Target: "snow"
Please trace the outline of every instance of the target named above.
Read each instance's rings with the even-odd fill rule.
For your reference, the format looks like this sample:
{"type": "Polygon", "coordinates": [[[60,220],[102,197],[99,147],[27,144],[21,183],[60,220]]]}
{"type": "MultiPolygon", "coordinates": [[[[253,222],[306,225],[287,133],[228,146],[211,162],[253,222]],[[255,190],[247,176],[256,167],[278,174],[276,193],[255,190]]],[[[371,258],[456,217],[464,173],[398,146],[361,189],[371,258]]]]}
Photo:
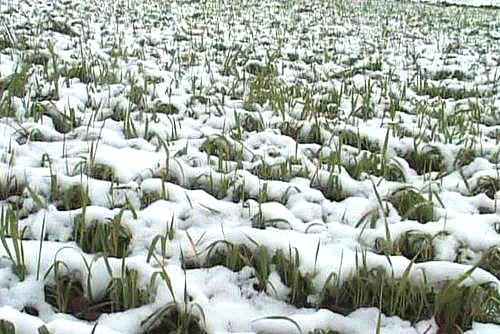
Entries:
{"type": "Polygon", "coordinates": [[[423,2],[436,3],[440,4],[441,3],[456,5],[464,6],[481,7],[500,7],[500,1],[498,0],[419,0],[423,2]]]}
{"type": "MultiPolygon", "coordinates": [[[[376,1],[341,2],[331,9],[324,1],[245,3],[217,2],[92,1],[70,0],[62,2],[25,0],[0,3],[0,18],[7,23],[0,30],[0,47],[9,34],[50,56],[46,67],[29,63],[26,95],[8,97],[3,81],[20,72],[25,52],[22,45],[0,48],[0,85],[1,113],[12,112],[14,117],[0,117],[0,208],[16,207],[24,239],[18,243],[9,236],[0,245],[0,317],[14,324],[17,334],[34,333],[43,325],[52,333],[143,334],[143,321],[176,301],[204,320],[202,326],[208,333],[284,334],[330,330],[345,333],[374,333],[380,324],[383,333],[439,333],[435,319],[406,320],[381,314],[377,308],[360,308],[346,315],[315,307],[314,302],[332,272],[345,281],[354,273],[361,253],[369,268],[381,268],[398,279],[407,273],[412,283],[439,286],[468,272],[491,247],[500,247],[500,192],[473,191],[486,179],[498,180],[500,86],[499,81],[499,13],[490,7],[500,6],[499,0],[391,1],[382,4],[376,1]],[[53,264],[63,260],[65,272],[77,275],[85,292],[101,302],[112,279],[119,276],[124,266],[137,271],[140,289],[155,288],[147,304],[120,312],[100,314],[97,321],[87,321],[58,311],[46,299],[44,287],[54,281],[53,264]],[[254,249],[264,247],[271,254],[292,249],[300,256],[299,270],[310,274],[314,292],[304,308],[289,301],[291,291],[272,265],[265,290],[256,289],[255,269],[247,264],[237,273],[221,265],[204,267],[209,247],[221,241],[254,249]],[[75,240],[75,220],[82,215],[87,227],[106,224],[116,218],[132,235],[128,254],[124,259],[85,253],[75,240]],[[376,251],[377,243],[389,235],[393,241],[415,231],[432,237],[434,258],[418,264],[400,254],[386,255],[376,251]],[[434,205],[432,221],[424,223],[407,218],[391,201],[391,193],[409,185],[434,205]],[[399,166],[404,182],[366,171],[355,177],[347,164],[364,155],[377,155],[371,147],[387,148],[382,157],[399,166]],[[250,68],[264,68],[269,62],[275,66],[275,80],[267,88],[291,94],[289,100],[248,104],[255,77],[250,68]],[[444,170],[423,172],[410,160],[412,151],[438,150],[444,170]],[[455,94],[476,89],[486,96],[466,98],[445,98],[417,89],[419,78],[455,94]],[[66,209],[61,205],[75,186],[88,191],[88,206],[66,209]],[[15,245],[22,246],[27,273],[23,281],[15,274],[9,255],[15,245]],[[86,81],[82,73],[65,77],[65,70],[78,71],[84,59],[95,74],[107,71],[117,77],[86,81]],[[219,157],[202,149],[208,140],[224,138],[230,148],[219,157]],[[115,175],[112,180],[88,173],[92,163],[109,167],[115,175]],[[456,167],[456,157],[462,149],[472,149],[475,155],[464,166],[456,167]],[[267,166],[281,173],[284,165],[287,176],[259,175],[267,166]],[[339,185],[338,199],[325,190],[332,186],[332,175],[339,185]],[[4,184],[14,180],[25,188],[18,193],[4,184]],[[402,96],[394,116],[390,96],[402,96]],[[155,244],[153,260],[148,256],[158,235],[165,244],[155,244]],[[363,143],[347,142],[352,134],[361,136],[363,143]],[[25,312],[26,305],[37,309],[38,317],[25,312]],[[60,118],[75,123],[61,130],[60,118]],[[297,97],[291,87],[309,92],[297,97]],[[441,2],[466,6],[442,8],[441,2]],[[169,280],[158,280],[159,273],[168,273],[169,280]],[[331,166],[330,161],[338,158],[343,165],[331,166]],[[44,109],[43,114],[32,114],[35,107],[44,109]],[[52,78],[55,65],[61,77],[52,78]],[[227,162],[224,153],[238,157],[227,162]],[[320,105],[328,97],[328,107],[320,105]],[[319,136],[309,136],[317,128],[319,136]]],[[[490,284],[499,290],[498,274],[478,267],[460,285],[490,284]]],[[[500,332],[499,324],[475,322],[466,333],[483,334],[500,332]]]]}

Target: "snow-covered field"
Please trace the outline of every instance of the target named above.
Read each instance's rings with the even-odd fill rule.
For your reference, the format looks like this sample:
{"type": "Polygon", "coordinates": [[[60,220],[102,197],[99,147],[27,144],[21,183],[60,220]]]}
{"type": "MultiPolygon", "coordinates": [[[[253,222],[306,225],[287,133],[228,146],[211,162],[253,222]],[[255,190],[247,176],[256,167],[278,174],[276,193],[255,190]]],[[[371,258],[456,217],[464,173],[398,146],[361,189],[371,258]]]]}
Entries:
{"type": "Polygon", "coordinates": [[[404,1],[288,0],[284,1],[44,0],[1,0],[0,5],[0,309],[0,334],[159,333],[365,334],[370,333],[500,333],[500,151],[500,9],[486,8],[451,6],[404,1]]]}
{"type": "Polygon", "coordinates": [[[445,4],[454,5],[468,6],[479,7],[500,7],[500,0],[419,0],[425,3],[445,4]]]}

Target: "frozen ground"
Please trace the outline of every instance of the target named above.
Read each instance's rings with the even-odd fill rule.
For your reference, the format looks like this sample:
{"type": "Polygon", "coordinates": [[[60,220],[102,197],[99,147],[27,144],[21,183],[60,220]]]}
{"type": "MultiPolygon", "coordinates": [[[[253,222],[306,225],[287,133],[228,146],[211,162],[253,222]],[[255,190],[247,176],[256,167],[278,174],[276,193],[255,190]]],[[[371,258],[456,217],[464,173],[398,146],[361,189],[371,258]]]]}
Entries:
{"type": "Polygon", "coordinates": [[[0,231],[0,318],[8,333],[103,333],[326,333],[460,333],[500,333],[500,221],[500,11],[492,8],[456,7],[397,1],[358,1],[296,0],[280,1],[38,0],[0,1],[0,197],[2,209],[0,231]]]}

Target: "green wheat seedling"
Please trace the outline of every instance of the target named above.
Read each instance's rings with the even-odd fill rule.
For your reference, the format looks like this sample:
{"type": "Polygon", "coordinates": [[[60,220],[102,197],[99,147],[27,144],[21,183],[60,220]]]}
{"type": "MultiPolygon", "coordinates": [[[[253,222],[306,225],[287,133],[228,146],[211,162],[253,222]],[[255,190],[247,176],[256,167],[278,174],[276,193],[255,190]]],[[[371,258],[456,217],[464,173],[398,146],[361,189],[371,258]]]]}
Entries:
{"type": "Polygon", "coordinates": [[[144,208],[155,202],[159,200],[168,200],[169,196],[168,195],[168,191],[166,187],[164,178],[162,178],[161,183],[161,189],[160,191],[154,190],[143,190],[141,194],[141,208],[144,208]]]}
{"type": "MultiPolygon", "coordinates": [[[[233,271],[238,272],[247,266],[254,268],[255,277],[257,281],[254,287],[256,290],[261,291],[265,290],[269,284],[269,276],[271,271],[272,257],[270,253],[266,247],[256,244],[254,250],[242,244],[234,244],[225,240],[218,240],[207,246],[205,250],[206,254],[203,266],[208,268],[221,265],[233,271]]],[[[184,267],[188,267],[193,265],[186,262],[184,267]]]]}
{"type": "Polygon", "coordinates": [[[472,190],[472,193],[475,195],[483,193],[487,195],[490,199],[495,199],[495,195],[499,190],[500,192],[500,177],[486,176],[481,176],[477,181],[475,186],[472,190]]]}
{"type": "Polygon", "coordinates": [[[206,258],[204,266],[209,267],[220,265],[224,266],[232,271],[239,272],[243,267],[251,265],[253,256],[252,252],[246,245],[236,245],[224,240],[219,240],[206,247],[206,258]]]}
{"type": "Polygon", "coordinates": [[[145,305],[151,301],[152,293],[149,289],[144,290],[139,286],[138,277],[139,273],[134,269],[130,269],[123,265],[120,276],[112,276],[111,282],[109,284],[106,291],[106,298],[109,302],[110,312],[119,312],[145,305]]]}
{"type": "MultiPolygon", "coordinates": [[[[6,103],[10,103],[12,97],[16,97],[23,98],[27,93],[27,83],[29,75],[29,66],[18,65],[15,72],[8,77],[0,81],[1,91],[7,91],[6,97],[7,95],[6,103]]],[[[1,115],[4,116],[10,116],[8,115],[1,115]]]]}
{"type": "Polygon", "coordinates": [[[15,327],[13,323],[3,319],[1,319],[0,322],[0,334],[16,334],[16,332],[15,327]]]}
{"type": "MultiPolygon", "coordinates": [[[[269,202],[268,190],[268,184],[264,183],[259,189],[257,196],[258,206],[258,211],[251,219],[252,227],[260,229],[266,229],[267,227],[271,227],[278,228],[279,225],[284,225],[290,228],[290,223],[286,219],[280,218],[269,218],[265,217],[262,208],[263,203],[269,202]]],[[[287,194],[285,192],[284,196],[283,201],[286,201],[287,194]]]]}
{"type": "Polygon", "coordinates": [[[346,314],[360,307],[381,307],[383,313],[387,316],[395,315],[413,322],[434,317],[441,331],[445,333],[459,333],[463,330],[471,328],[473,321],[497,322],[500,311],[500,303],[498,297],[498,291],[489,283],[466,286],[462,285],[463,281],[473,273],[475,266],[458,278],[446,282],[439,288],[433,287],[424,279],[421,283],[414,282],[410,279],[411,263],[406,269],[402,276],[398,278],[391,275],[381,268],[367,268],[366,261],[363,255],[361,261],[357,258],[355,270],[347,280],[341,281],[335,273],[331,275],[325,284],[320,305],[341,313],[346,314]]]}
{"type": "Polygon", "coordinates": [[[434,317],[439,327],[449,331],[451,333],[462,333],[462,328],[469,329],[472,325],[473,321],[498,323],[500,308],[500,301],[497,288],[491,283],[485,283],[468,286],[461,285],[461,283],[469,277],[477,267],[473,267],[456,280],[447,281],[437,294],[434,300],[434,317]]]}
{"type": "Polygon", "coordinates": [[[4,249],[13,265],[13,271],[22,282],[25,279],[28,273],[26,267],[23,241],[26,228],[19,230],[19,219],[16,211],[10,208],[6,208],[2,206],[0,219],[0,240],[4,249]]]}
{"type": "Polygon", "coordinates": [[[59,84],[60,72],[58,69],[58,57],[55,51],[54,50],[54,44],[49,42],[48,47],[48,51],[50,58],[50,68],[48,62],[47,64],[44,68],[45,73],[48,78],[49,76],[49,67],[51,71],[50,79],[49,77],[48,79],[54,87],[54,99],[58,99],[59,97],[59,84]]]}
{"type": "Polygon", "coordinates": [[[107,181],[112,182],[116,179],[115,174],[114,168],[105,164],[97,163],[91,158],[90,162],[84,160],[75,167],[76,171],[86,174],[89,177],[99,180],[107,181]]]}
{"type": "MultiPolygon", "coordinates": [[[[39,334],[51,334],[47,327],[44,325],[43,325],[37,329],[38,333],[39,334]]],[[[94,329],[95,328],[98,326],[94,325],[94,329]]]]}
{"type": "Polygon", "coordinates": [[[167,258],[167,253],[170,242],[174,239],[175,235],[174,219],[174,215],[173,215],[169,224],[168,223],[163,234],[156,235],[151,242],[148,251],[147,260],[148,264],[155,255],[157,247],[159,249],[159,256],[163,259],[167,258]]]}
{"type": "Polygon", "coordinates": [[[73,210],[84,207],[90,204],[91,202],[88,196],[88,192],[87,187],[85,187],[81,184],[75,184],[66,189],[62,190],[58,187],[57,180],[55,177],[50,179],[55,183],[50,185],[54,187],[51,193],[54,198],[52,199],[56,199],[57,206],[59,210],[73,210]]]}
{"type": "Polygon", "coordinates": [[[166,198],[161,192],[157,191],[144,191],[142,192],[141,203],[141,208],[145,208],[149,206],[151,204],[159,200],[166,200],[166,198]]]}
{"type": "Polygon", "coordinates": [[[485,251],[481,258],[479,262],[479,266],[483,269],[489,272],[497,277],[497,278],[500,277],[500,247],[496,246],[494,246],[485,251]]]}
{"type": "Polygon", "coordinates": [[[48,154],[43,154],[41,160],[41,164],[43,167],[48,166],[49,170],[50,178],[50,192],[48,200],[51,202],[55,201],[60,198],[60,192],[61,190],[58,183],[57,175],[54,170],[52,160],[48,154]]]}
{"type": "Polygon", "coordinates": [[[375,249],[383,254],[392,255],[401,255],[415,262],[421,262],[432,261],[435,255],[435,251],[433,243],[433,240],[441,234],[436,234],[435,236],[416,230],[411,230],[406,232],[394,241],[390,242],[384,239],[377,239],[375,243],[375,249]]]}
{"type": "MultiPolygon", "coordinates": [[[[238,118],[236,121],[236,129],[242,129],[246,132],[259,132],[264,130],[265,126],[263,117],[261,113],[258,113],[258,116],[255,116],[247,113],[243,115],[241,121],[238,114],[238,118]]],[[[242,132],[243,131],[239,130],[236,139],[243,140],[242,132]]]]}
{"type": "Polygon", "coordinates": [[[396,209],[403,219],[409,219],[416,220],[422,223],[428,222],[434,220],[434,204],[422,195],[415,189],[411,187],[403,187],[396,190],[390,194],[388,200],[396,209]]]}
{"type": "Polygon", "coordinates": [[[298,165],[292,164],[292,159],[288,159],[284,162],[270,165],[263,160],[261,163],[257,165],[252,169],[252,173],[258,177],[263,180],[278,180],[282,181],[287,182],[296,177],[302,177],[306,178],[309,174],[305,167],[298,165]]]}
{"type": "Polygon", "coordinates": [[[270,103],[276,105],[276,98],[279,87],[276,83],[276,75],[274,70],[266,70],[262,71],[258,71],[255,76],[250,83],[249,91],[245,98],[244,103],[244,109],[251,111],[255,110],[254,104],[262,105],[269,101],[273,101],[270,103]]]}
{"type": "Polygon", "coordinates": [[[468,89],[464,87],[460,89],[451,88],[447,86],[443,86],[438,84],[430,83],[426,78],[419,87],[414,87],[419,95],[426,95],[431,97],[438,97],[442,99],[449,99],[460,100],[470,98],[475,98],[484,97],[488,95],[488,93],[483,93],[479,91],[477,87],[472,89],[468,89]]]}
{"type": "Polygon", "coordinates": [[[276,251],[273,257],[273,262],[277,271],[281,278],[282,282],[290,288],[289,302],[298,307],[303,307],[309,304],[307,298],[310,295],[314,292],[312,284],[312,280],[313,274],[308,273],[304,273],[299,269],[300,263],[300,257],[297,249],[289,247],[287,254],[281,250],[276,251]]]}
{"type": "Polygon", "coordinates": [[[217,136],[213,137],[207,138],[200,148],[200,151],[205,152],[209,155],[217,156],[221,161],[229,160],[238,162],[244,160],[243,155],[243,146],[239,147],[231,142],[223,136],[217,136]]]}
{"type": "Polygon", "coordinates": [[[418,149],[416,145],[413,151],[411,151],[406,158],[411,168],[412,168],[420,175],[427,173],[431,171],[441,172],[447,169],[444,163],[444,159],[441,153],[438,148],[431,146],[426,146],[422,149],[418,149]]]}
{"type": "Polygon", "coordinates": [[[310,334],[340,334],[342,333],[337,331],[331,330],[316,329],[313,331],[307,333],[310,334]]]}
{"type": "Polygon", "coordinates": [[[230,189],[232,185],[232,180],[230,176],[221,173],[218,178],[213,176],[212,172],[207,176],[202,174],[192,180],[190,188],[193,189],[202,189],[216,198],[220,200],[227,197],[230,189]]]}
{"type": "Polygon", "coordinates": [[[473,149],[467,148],[461,148],[457,153],[453,162],[453,165],[454,169],[457,169],[465,166],[470,164],[475,158],[476,157],[476,153],[473,149]]]}
{"type": "MultiPolygon", "coordinates": [[[[155,260],[160,263],[161,271],[157,272],[152,276],[150,285],[154,286],[155,279],[159,277],[165,282],[173,299],[172,303],[160,308],[153,313],[140,324],[146,332],[152,334],[169,332],[182,333],[198,333],[202,334],[206,332],[203,329],[205,322],[205,315],[200,305],[192,302],[192,298],[188,295],[187,288],[187,279],[186,272],[184,272],[184,291],[182,303],[176,301],[175,296],[170,278],[163,264],[155,260]],[[193,311],[196,309],[199,316],[195,315],[193,311]]],[[[184,263],[184,257],[181,251],[181,259],[184,263]]]]}
{"type": "Polygon", "coordinates": [[[85,298],[83,288],[78,273],[70,271],[66,264],[61,261],[55,261],[52,267],[54,277],[53,279],[53,283],[45,285],[45,298],[46,302],[53,306],[58,312],[65,313],[75,313],[79,302],[87,304],[87,300],[85,298]]]}
{"type": "Polygon", "coordinates": [[[264,246],[259,246],[253,251],[252,265],[255,271],[255,275],[257,282],[253,287],[258,291],[264,291],[268,286],[272,289],[275,290],[274,286],[269,282],[269,277],[271,270],[272,257],[268,249],[264,246]]]}
{"type": "Polygon", "coordinates": [[[321,184],[313,177],[311,181],[311,186],[318,189],[322,191],[325,197],[333,201],[341,201],[345,199],[349,196],[344,190],[338,173],[332,170],[325,185],[321,184]]]}
{"type": "Polygon", "coordinates": [[[370,153],[366,151],[362,151],[358,156],[348,163],[342,163],[342,165],[350,175],[353,178],[360,180],[363,175],[373,175],[386,178],[387,180],[397,182],[405,182],[405,177],[403,168],[397,160],[393,159],[385,162],[380,155],[370,153]]]}
{"type": "Polygon", "coordinates": [[[178,114],[179,110],[175,105],[171,103],[157,102],[153,107],[151,111],[154,114],[162,114],[171,115],[178,114]]]}
{"type": "Polygon", "coordinates": [[[283,121],[278,125],[278,129],[279,129],[282,135],[285,135],[290,137],[297,141],[299,141],[299,137],[301,133],[303,125],[304,124],[297,121],[283,121]]]}
{"type": "Polygon", "coordinates": [[[265,229],[269,227],[279,228],[280,225],[285,225],[289,230],[291,225],[290,224],[286,219],[280,218],[273,218],[269,219],[264,216],[262,211],[261,204],[268,201],[266,197],[265,200],[259,201],[259,211],[251,218],[252,227],[259,229],[265,229]]]}
{"type": "Polygon", "coordinates": [[[0,177],[0,200],[5,200],[12,196],[21,196],[26,186],[25,182],[21,181],[14,175],[9,175],[9,172],[7,175],[0,177]]]}
{"type": "Polygon", "coordinates": [[[96,222],[86,223],[84,213],[75,217],[74,224],[74,239],[83,251],[87,253],[103,253],[111,257],[116,257],[123,258],[129,253],[129,246],[132,239],[132,235],[128,228],[122,224],[122,220],[123,210],[113,218],[104,223],[96,222]]]}
{"type": "MultiPolygon", "coordinates": [[[[43,114],[51,118],[55,129],[59,132],[65,134],[70,132],[79,125],[80,120],[76,118],[76,114],[74,109],[70,108],[67,110],[62,111],[64,112],[59,111],[53,102],[49,101],[43,104],[43,114]]],[[[42,106],[39,107],[42,108],[42,106]]]]}
{"type": "Polygon", "coordinates": [[[202,310],[197,304],[183,307],[174,303],[171,303],[155,312],[142,322],[142,326],[146,334],[174,333],[181,334],[207,334],[203,327],[204,327],[204,320],[199,318],[193,311],[193,309],[202,310]]]}
{"type": "MultiPolygon", "coordinates": [[[[154,334],[159,333],[179,333],[186,334],[191,333],[202,334],[206,333],[204,329],[205,325],[205,314],[199,304],[192,302],[192,298],[188,295],[187,286],[187,279],[185,270],[184,272],[184,297],[182,302],[177,302],[175,296],[170,278],[166,271],[164,266],[160,265],[162,270],[151,277],[151,285],[154,285],[155,277],[160,277],[166,284],[173,298],[172,302],[160,308],[154,312],[140,324],[145,329],[146,333],[154,334]],[[195,315],[195,310],[197,311],[195,315]]],[[[184,257],[181,253],[181,258],[184,259],[184,257]]]]}
{"type": "Polygon", "coordinates": [[[380,152],[379,144],[370,140],[367,136],[349,129],[344,129],[337,132],[338,140],[344,145],[348,145],[357,148],[361,151],[362,150],[368,151],[374,153],[380,152]]]}
{"type": "Polygon", "coordinates": [[[323,145],[325,139],[322,132],[326,129],[322,122],[321,123],[317,117],[315,117],[314,122],[309,125],[307,132],[306,127],[302,127],[298,139],[298,143],[312,143],[320,145],[323,145]]]}

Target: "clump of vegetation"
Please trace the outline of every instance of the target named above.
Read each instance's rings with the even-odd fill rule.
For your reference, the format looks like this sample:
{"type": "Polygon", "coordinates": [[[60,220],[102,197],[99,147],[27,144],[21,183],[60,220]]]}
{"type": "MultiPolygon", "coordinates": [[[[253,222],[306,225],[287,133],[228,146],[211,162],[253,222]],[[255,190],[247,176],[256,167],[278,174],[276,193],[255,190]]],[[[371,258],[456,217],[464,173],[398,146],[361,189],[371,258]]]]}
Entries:
{"type": "Polygon", "coordinates": [[[254,110],[253,104],[257,104],[262,105],[267,102],[272,102],[273,98],[276,97],[277,87],[276,72],[274,67],[270,64],[271,65],[262,67],[257,65],[247,66],[247,70],[248,69],[255,71],[255,75],[250,84],[250,90],[245,98],[244,103],[245,109],[250,110],[254,110]]]}
{"type": "Polygon", "coordinates": [[[434,219],[434,206],[432,201],[428,200],[415,189],[411,187],[403,187],[393,192],[389,197],[388,200],[396,209],[403,219],[407,219],[416,220],[422,223],[426,223],[434,219]]]}
{"type": "Polygon", "coordinates": [[[338,201],[336,202],[342,201],[348,197],[348,194],[344,190],[338,173],[332,171],[325,185],[316,180],[311,181],[311,186],[320,190],[325,196],[327,198],[333,201],[338,201]]]}
{"type": "Polygon", "coordinates": [[[161,101],[157,101],[151,111],[154,113],[170,115],[179,113],[179,109],[174,104],[170,103],[166,103],[161,101]]]}
{"type": "Polygon", "coordinates": [[[451,99],[460,100],[468,98],[482,97],[486,94],[481,92],[476,88],[472,89],[468,89],[464,87],[457,89],[453,87],[435,84],[425,81],[423,85],[416,87],[416,89],[419,95],[427,95],[431,97],[439,97],[443,99],[451,99]]]}
{"type": "Polygon", "coordinates": [[[272,258],[267,248],[262,246],[258,246],[253,250],[242,244],[236,245],[224,240],[221,240],[213,243],[207,247],[206,261],[202,266],[210,267],[222,265],[231,270],[237,272],[241,271],[245,266],[249,266],[255,268],[255,277],[257,281],[254,287],[257,291],[262,291],[266,289],[268,283],[268,279],[271,271],[272,258]]]}
{"type": "Polygon", "coordinates": [[[57,196],[57,206],[59,210],[73,210],[84,207],[90,204],[91,202],[88,196],[87,189],[81,184],[75,184],[59,193],[53,195],[57,196]]]}
{"type": "Polygon", "coordinates": [[[290,248],[287,255],[282,250],[278,250],[273,257],[273,262],[282,282],[290,288],[289,302],[298,307],[304,307],[309,305],[307,297],[315,292],[312,285],[312,278],[313,274],[309,273],[304,273],[299,269],[300,261],[298,250],[290,248]]]}
{"type": "Polygon", "coordinates": [[[394,241],[383,239],[377,239],[375,245],[375,249],[383,254],[392,255],[401,255],[417,263],[420,262],[432,261],[435,255],[435,251],[433,241],[436,236],[433,236],[427,233],[416,230],[411,230],[406,232],[394,241]]]}
{"type": "Polygon", "coordinates": [[[419,283],[413,282],[410,278],[411,265],[406,270],[401,277],[394,277],[381,268],[367,268],[364,257],[362,263],[357,262],[356,269],[350,277],[342,282],[334,273],[330,276],[324,287],[320,306],[325,307],[342,314],[347,314],[360,307],[379,307],[386,316],[397,316],[413,322],[434,317],[441,333],[459,333],[463,330],[471,328],[473,321],[497,322],[500,311],[499,293],[495,287],[488,283],[468,286],[462,285],[463,280],[470,276],[475,267],[466,272],[459,278],[444,282],[439,288],[429,285],[425,280],[419,283]]]}
{"type": "Polygon", "coordinates": [[[87,296],[84,291],[81,281],[81,273],[69,270],[65,263],[57,260],[53,265],[51,269],[55,275],[52,282],[45,285],[44,289],[45,293],[45,301],[54,307],[57,312],[71,314],[78,318],[90,321],[96,320],[100,314],[100,310],[92,305],[91,297],[87,296]]]}
{"type": "Polygon", "coordinates": [[[462,71],[457,69],[457,70],[442,69],[435,72],[432,77],[432,80],[440,81],[446,79],[450,78],[454,78],[458,80],[464,80],[465,78],[465,73],[462,71]]]}
{"type": "Polygon", "coordinates": [[[43,114],[51,118],[54,127],[58,132],[63,133],[68,133],[78,126],[79,122],[79,119],[77,119],[74,109],[71,109],[67,112],[60,112],[54,105],[48,104],[40,104],[38,108],[42,110],[43,114]]]}
{"type": "Polygon", "coordinates": [[[327,330],[315,329],[315,330],[308,333],[309,334],[340,334],[342,333],[337,331],[331,330],[327,330]]]}
{"type": "Polygon", "coordinates": [[[190,189],[202,189],[216,198],[220,200],[228,196],[228,192],[232,184],[231,179],[227,174],[221,174],[217,177],[211,173],[207,176],[205,175],[201,175],[193,179],[190,185],[190,189]]]}
{"type": "Polygon", "coordinates": [[[16,334],[16,330],[15,329],[14,324],[6,320],[2,319],[0,319],[0,334],[16,334]]]}
{"type": "Polygon", "coordinates": [[[463,148],[461,149],[460,149],[455,157],[453,164],[453,166],[455,169],[468,165],[474,160],[476,156],[476,152],[471,149],[463,148]]]}
{"type": "MultiPolygon", "coordinates": [[[[199,318],[193,311],[193,306],[188,307],[187,305],[183,306],[180,306],[175,303],[171,303],[154,313],[143,322],[142,325],[146,334],[162,334],[166,333],[189,334],[207,334],[204,328],[204,318],[199,318]]],[[[197,310],[202,310],[199,306],[197,310]]]]}
{"type": "Polygon", "coordinates": [[[147,93],[147,92],[143,87],[136,85],[132,85],[132,86],[130,90],[127,94],[127,96],[130,102],[131,102],[137,106],[142,107],[145,105],[145,97],[147,93]]]}
{"type": "Polygon", "coordinates": [[[85,172],[89,177],[100,180],[112,182],[116,179],[115,174],[114,168],[108,165],[94,162],[87,165],[87,169],[86,167],[85,172]]]}
{"type": "Polygon", "coordinates": [[[435,251],[433,243],[434,238],[430,234],[415,230],[411,230],[404,233],[398,241],[398,248],[400,253],[407,258],[412,260],[415,262],[421,262],[432,261],[435,255],[435,251]]]}
{"type": "Polygon", "coordinates": [[[487,250],[483,255],[480,260],[479,265],[481,268],[489,272],[494,275],[498,278],[500,279],[500,247],[496,246],[494,246],[487,250]]]}
{"type": "Polygon", "coordinates": [[[26,229],[19,229],[19,218],[17,213],[18,212],[9,207],[2,206],[0,217],[0,241],[5,251],[7,256],[11,262],[13,267],[12,270],[22,282],[28,274],[25,262],[25,258],[23,241],[26,229]]]}
{"type": "Polygon", "coordinates": [[[278,127],[282,135],[288,136],[292,138],[297,141],[299,141],[299,136],[300,136],[303,125],[302,123],[298,123],[297,121],[284,121],[279,124],[278,127]]]}
{"type": "Polygon", "coordinates": [[[212,243],[207,249],[206,261],[203,266],[210,267],[221,265],[233,271],[238,272],[246,266],[250,265],[253,257],[253,252],[246,246],[242,244],[240,245],[236,245],[226,241],[222,240],[212,243]]]}
{"type": "Polygon", "coordinates": [[[167,196],[165,188],[163,187],[161,191],[152,190],[142,191],[141,202],[141,208],[144,208],[155,202],[159,200],[167,200],[168,196],[167,196]]]}
{"type": "Polygon", "coordinates": [[[495,195],[499,190],[500,192],[500,177],[485,176],[481,176],[477,181],[475,186],[472,190],[472,193],[475,195],[483,193],[487,196],[492,199],[495,199],[495,195]]]}
{"type": "Polygon", "coordinates": [[[323,144],[322,130],[323,128],[321,124],[319,123],[313,123],[307,130],[306,127],[302,127],[298,138],[297,139],[299,143],[313,143],[321,145],[323,144]]]}
{"type": "Polygon", "coordinates": [[[3,51],[6,49],[11,48],[14,46],[14,43],[12,43],[10,36],[2,34],[1,36],[0,34],[0,50],[3,51]]]}
{"type": "Polygon", "coordinates": [[[138,272],[134,269],[130,269],[124,266],[122,268],[121,275],[117,277],[113,277],[107,289],[106,296],[107,296],[110,312],[119,312],[144,305],[150,302],[151,298],[150,291],[141,289],[138,284],[138,272]]]}
{"type": "Polygon", "coordinates": [[[261,179],[266,180],[278,180],[282,181],[287,182],[296,177],[307,177],[309,173],[306,168],[301,165],[297,164],[292,164],[292,160],[290,159],[284,162],[271,165],[263,161],[252,169],[252,173],[257,176],[261,179]]]}
{"type": "Polygon", "coordinates": [[[224,161],[228,160],[235,161],[243,161],[243,145],[233,145],[228,139],[223,136],[214,136],[206,139],[200,147],[200,151],[205,152],[209,155],[213,156],[217,156],[220,160],[224,161]]]}
{"type": "Polygon", "coordinates": [[[22,181],[18,180],[18,178],[13,175],[7,175],[0,178],[0,201],[3,201],[7,199],[12,196],[21,196],[26,187],[26,183],[22,181]]]}
{"type": "Polygon", "coordinates": [[[359,149],[360,150],[371,151],[369,152],[375,153],[380,151],[380,147],[378,143],[372,141],[366,136],[362,134],[354,132],[353,130],[346,129],[342,129],[337,132],[338,140],[342,143],[359,149]]]}
{"type": "Polygon", "coordinates": [[[359,180],[363,172],[367,175],[374,175],[385,178],[390,181],[399,182],[405,182],[405,177],[402,166],[395,161],[397,160],[392,160],[387,163],[385,163],[380,155],[373,154],[369,154],[365,151],[348,163],[341,163],[352,177],[359,180]]]}
{"type": "Polygon", "coordinates": [[[147,304],[151,301],[151,293],[150,289],[143,289],[138,286],[138,271],[122,266],[120,276],[112,276],[111,280],[107,287],[105,295],[102,300],[98,301],[94,300],[89,285],[88,292],[85,292],[81,281],[81,272],[71,270],[63,261],[56,261],[51,268],[54,274],[53,280],[49,283],[45,285],[45,298],[46,302],[53,306],[57,312],[72,314],[74,316],[80,319],[90,321],[95,321],[101,314],[106,313],[120,312],[147,304]]]}
{"type": "Polygon", "coordinates": [[[438,148],[431,146],[426,146],[425,148],[420,150],[416,149],[411,151],[406,158],[409,165],[412,168],[420,175],[433,171],[437,172],[441,172],[446,170],[446,166],[444,162],[445,161],[441,153],[438,148]]]}
{"type": "MultiPolygon", "coordinates": [[[[242,270],[245,266],[253,267],[256,280],[255,289],[262,292],[268,288],[274,288],[269,281],[269,276],[273,268],[277,271],[283,283],[290,288],[289,302],[299,307],[303,307],[309,305],[307,298],[313,293],[312,278],[313,274],[309,273],[304,273],[299,269],[300,261],[300,257],[297,249],[290,248],[287,254],[282,250],[277,250],[273,256],[265,246],[258,246],[253,250],[242,244],[236,245],[224,240],[220,240],[211,244],[207,249],[206,260],[202,265],[205,267],[210,267],[222,265],[231,270],[238,272],[242,270]]],[[[184,261],[184,266],[192,267],[197,265],[192,262],[184,261]]]]}
{"type": "Polygon", "coordinates": [[[264,130],[264,125],[262,119],[249,114],[245,114],[242,119],[241,122],[241,127],[247,132],[259,132],[264,130]]]}
{"type": "Polygon", "coordinates": [[[118,215],[106,222],[86,222],[83,214],[76,216],[74,222],[74,239],[83,251],[87,253],[103,253],[108,256],[121,258],[126,256],[129,250],[129,246],[132,239],[132,235],[128,228],[122,224],[121,219],[123,211],[121,211],[118,215]]]}
{"type": "Polygon", "coordinates": [[[0,81],[0,91],[2,92],[6,91],[8,97],[17,97],[21,98],[25,96],[27,92],[27,86],[29,74],[28,72],[29,68],[25,66],[15,70],[17,71],[6,78],[0,81]]]}

